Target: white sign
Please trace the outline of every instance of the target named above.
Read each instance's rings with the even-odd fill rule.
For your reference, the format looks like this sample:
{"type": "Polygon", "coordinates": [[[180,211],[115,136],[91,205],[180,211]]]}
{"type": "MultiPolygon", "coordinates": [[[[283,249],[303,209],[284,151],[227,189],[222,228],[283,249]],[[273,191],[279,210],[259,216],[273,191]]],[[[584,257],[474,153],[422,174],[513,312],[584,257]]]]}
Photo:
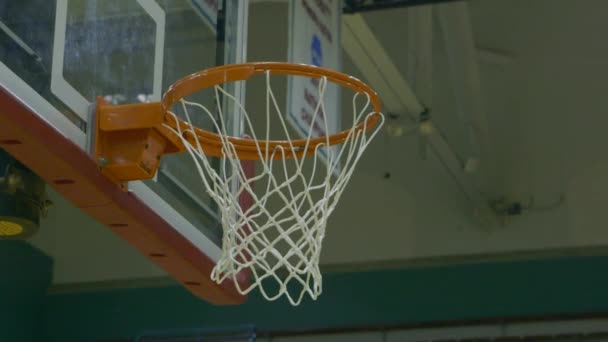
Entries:
{"type": "MultiPolygon", "coordinates": [[[[342,4],[342,0],[290,0],[290,31],[288,57],[290,62],[308,64],[339,70],[341,66],[341,39],[340,35],[342,4]]],[[[287,116],[290,123],[299,133],[303,137],[307,137],[312,126],[312,136],[323,136],[340,131],[341,114],[340,109],[340,87],[328,81],[323,100],[325,112],[319,111],[313,123],[313,117],[319,101],[319,80],[302,77],[289,77],[288,92],[287,116]],[[327,131],[324,120],[324,116],[327,120],[327,131]]],[[[322,151],[325,156],[324,161],[327,162],[327,154],[336,155],[339,150],[340,146],[336,146],[322,151]]],[[[341,165],[337,164],[335,171],[339,171],[341,165]]]]}
{"type": "Polygon", "coordinates": [[[196,13],[200,15],[212,31],[216,33],[217,25],[217,19],[220,3],[221,0],[191,0],[190,2],[191,6],[195,9],[196,13]]]}

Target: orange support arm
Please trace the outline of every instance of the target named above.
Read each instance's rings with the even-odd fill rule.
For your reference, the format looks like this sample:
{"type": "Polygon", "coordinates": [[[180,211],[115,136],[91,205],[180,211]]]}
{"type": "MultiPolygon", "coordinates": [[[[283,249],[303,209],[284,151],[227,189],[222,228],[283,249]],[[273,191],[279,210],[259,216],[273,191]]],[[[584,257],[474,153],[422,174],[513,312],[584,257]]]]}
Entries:
{"type": "Polygon", "coordinates": [[[99,166],[101,172],[115,183],[122,183],[128,181],[149,179],[154,177],[163,155],[180,152],[186,150],[180,138],[163,125],[165,113],[160,103],[145,103],[114,106],[110,105],[101,98],[98,98],[96,112],[96,131],[93,155],[99,166]]]}

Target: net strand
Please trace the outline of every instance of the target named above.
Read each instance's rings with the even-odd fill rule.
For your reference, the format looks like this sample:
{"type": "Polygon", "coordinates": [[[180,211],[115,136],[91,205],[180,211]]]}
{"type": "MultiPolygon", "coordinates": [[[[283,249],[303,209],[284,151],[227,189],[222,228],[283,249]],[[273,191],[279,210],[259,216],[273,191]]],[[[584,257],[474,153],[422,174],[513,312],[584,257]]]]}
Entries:
{"type": "MultiPolygon", "coordinates": [[[[317,92],[318,100],[313,112],[310,126],[305,133],[306,143],[299,149],[293,145],[293,140],[271,85],[270,72],[265,72],[265,119],[264,146],[261,145],[249,115],[240,102],[220,86],[214,86],[217,116],[202,104],[181,99],[180,104],[187,124],[183,129],[179,124],[174,128],[164,125],[180,138],[193,161],[204,188],[220,209],[223,231],[221,256],[211,274],[211,279],[218,283],[232,281],[240,294],[247,294],[257,288],[265,299],[272,300],[285,296],[292,305],[299,305],[307,293],[314,300],[322,293],[322,277],[318,266],[328,218],[335,208],[363,153],[378,132],[383,122],[383,116],[377,126],[368,131],[370,95],[355,93],[352,102],[352,123],[345,141],[338,147],[330,147],[330,139],[327,133],[325,141],[313,147],[310,142],[314,137],[314,124],[320,119],[326,133],[329,129],[324,101],[328,82],[326,77],[318,79],[317,92]],[[243,114],[245,127],[254,142],[259,160],[258,174],[248,178],[240,163],[236,146],[230,141],[221,100],[233,101],[236,111],[243,114]],[[215,130],[219,133],[223,157],[219,171],[214,168],[211,158],[205,155],[202,143],[196,133],[191,118],[192,109],[198,109],[211,120],[215,130]],[[275,113],[288,147],[278,145],[271,150],[271,112],[275,113]],[[246,269],[250,272],[252,282],[245,284],[238,281],[238,275],[246,269]],[[239,198],[247,193],[254,203],[248,208],[241,208],[239,198]],[[367,99],[359,109],[358,98],[363,95],[367,99]],[[256,192],[252,186],[261,182],[264,186],[256,192]],[[355,128],[362,122],[363,128],[355,128]]],[[[175,112],[168,112],[177,120],[175,112]]]]}

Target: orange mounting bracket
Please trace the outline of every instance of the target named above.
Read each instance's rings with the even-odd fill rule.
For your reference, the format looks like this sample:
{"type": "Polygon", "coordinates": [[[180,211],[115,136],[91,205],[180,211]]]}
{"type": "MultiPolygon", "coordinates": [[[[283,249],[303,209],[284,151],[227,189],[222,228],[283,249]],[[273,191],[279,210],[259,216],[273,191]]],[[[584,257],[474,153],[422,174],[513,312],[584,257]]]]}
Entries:
{"type": "Polygon", "coordinates": [[[183,151],[184,147],[180,138],[163,125],[165,113],[160,102],[122,105],[113,106],[108,103],[100,96],[97,100],[95,114],[96,128],[93,151],[93,156],[98,164],[100,171],[112,181],[119,184],[124,188],[124,182],[128,181],[149,179],[154,177],[163,155],[183,151]]]}

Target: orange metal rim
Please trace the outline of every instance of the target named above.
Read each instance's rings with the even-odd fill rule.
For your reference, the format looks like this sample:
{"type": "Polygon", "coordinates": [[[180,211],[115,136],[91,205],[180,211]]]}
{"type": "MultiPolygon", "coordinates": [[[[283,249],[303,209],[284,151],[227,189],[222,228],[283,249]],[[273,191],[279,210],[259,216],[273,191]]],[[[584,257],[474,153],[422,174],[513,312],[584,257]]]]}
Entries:
{"type": "Polygon", "coordinates": [[[222,141],[226,140],[233,144],[239,159],[261,159],[257,149],[273,151],[278,147],[282,147],[286,152],[282,154],[276,154],[275,158],[291,158],[312,154],[318,144],[327,144],[331,146],[342,143],[348,139],[352,129],[347,129],[329,136],[323,136],[310,139],[298,139],[290,141],[282,140],[272,140],[268,141],[234,137],[223,137],[216,133],[195,127],[191,128],[187,123],[168,113],[169,109],[177,102],[187,96],[204,89],[225,83],[246,80],[253,76],[269,72],[270,74],[299,76],[315,78],[325,77],[329,81],[368,96],[374,111],[353,129],[357,131],[368,131],[376,127],[381,116],[381,105],[377,93],[369,86],[355,77],[329,69],[310,65],[279,62],[254,62],[250,63],[226,65],[208,69],[187,76],[174,83],[167,91],[163,97],[161,104],[165,113],[165,123],[175,129],[183,131],[191,129],[197,135],[196,139],[191,133],[186,137],[191,143],[198,139],[205,153],[214,156],[222,157],[222,141]],[[308,146],[307,150],[303,151],[304,146],[308,146]]]}

